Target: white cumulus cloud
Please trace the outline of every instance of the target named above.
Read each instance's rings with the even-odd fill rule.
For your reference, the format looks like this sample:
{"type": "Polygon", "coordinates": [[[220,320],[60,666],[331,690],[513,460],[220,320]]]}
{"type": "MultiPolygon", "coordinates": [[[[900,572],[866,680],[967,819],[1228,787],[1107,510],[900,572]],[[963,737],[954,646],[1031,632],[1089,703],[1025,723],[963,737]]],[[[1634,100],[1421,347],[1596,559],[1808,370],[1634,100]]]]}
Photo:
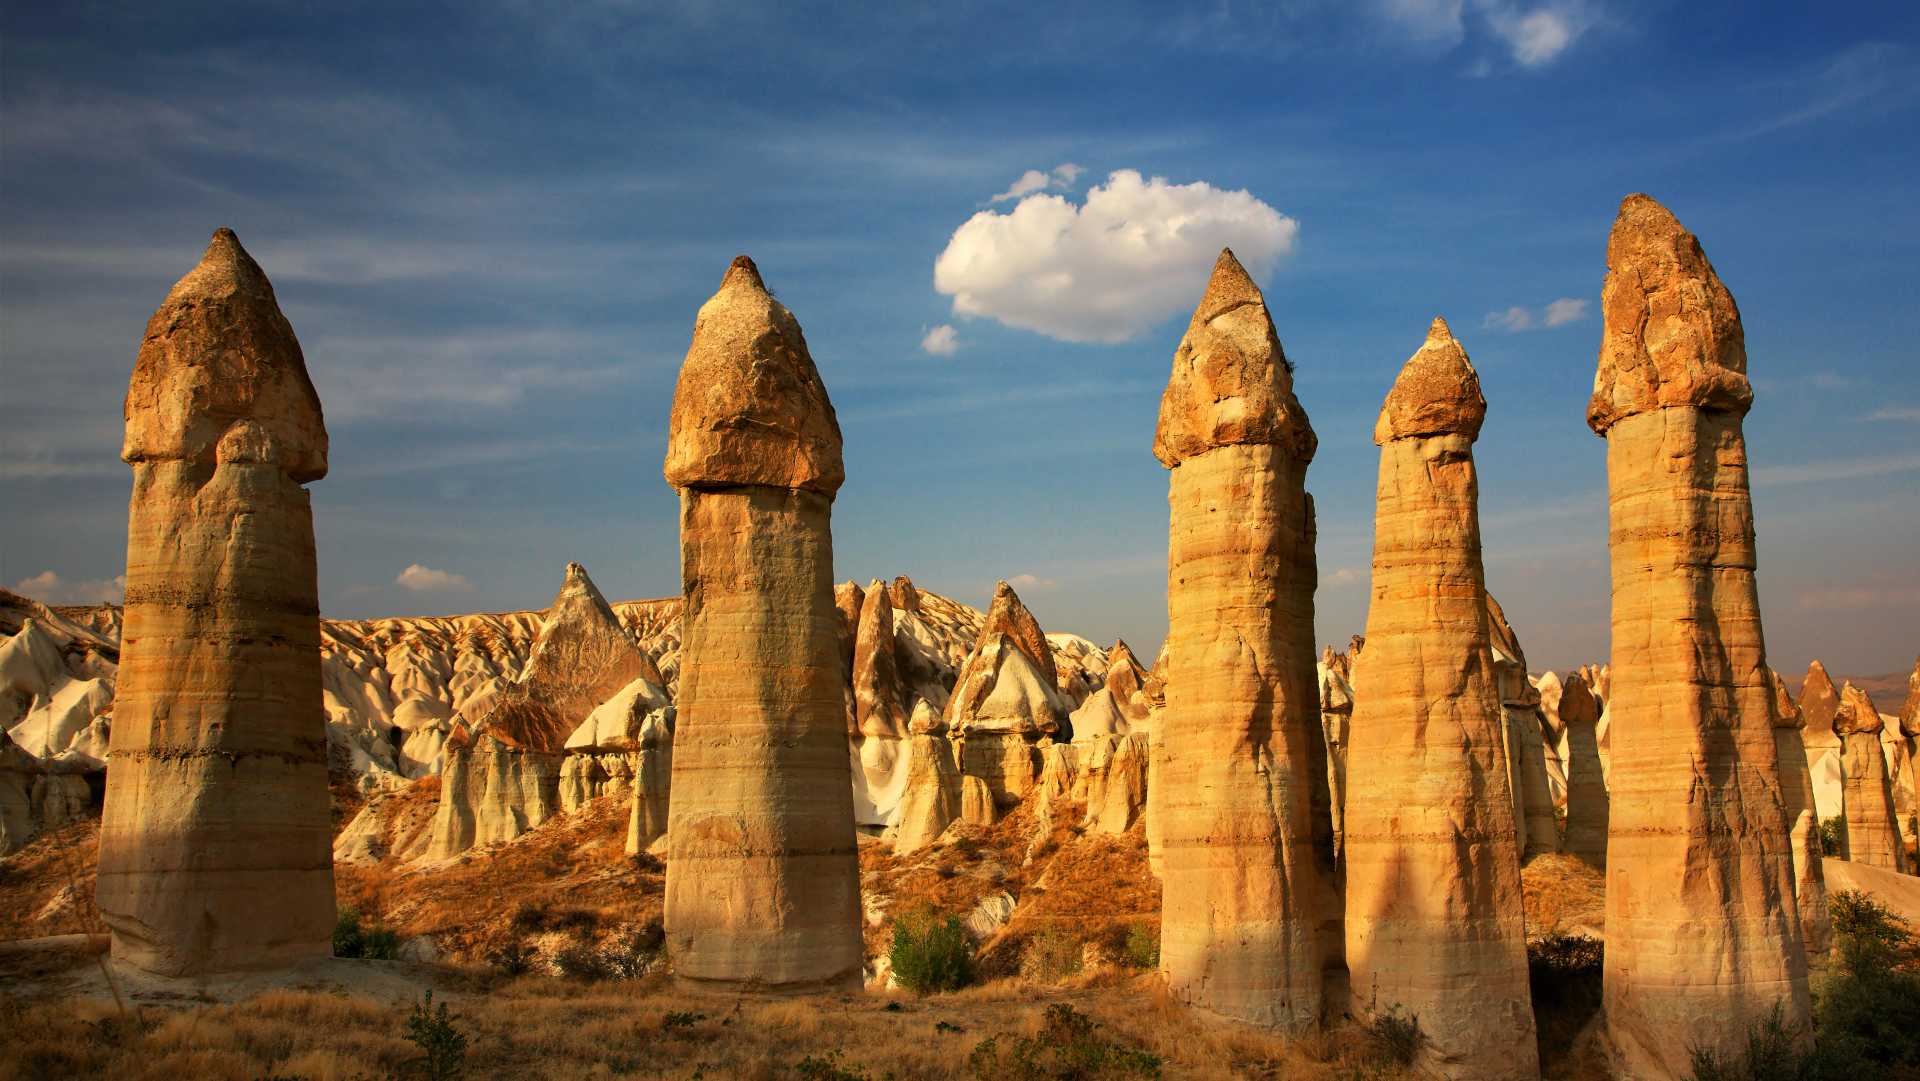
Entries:
{"type": "Polygon", "coordinates": [[[33,598],[47,604],[68,605],[119,604],[124,602],[126,580],[124,574],[107,579],[65,580],[53,570],[47,570],[15,583],[13,591],[33,598]]]}
{"type": "Polygon", "coordinates": [[[960,347],[956,329],[948,324],[941,324],[933,327],[925,333],[920,344],[922,350],[929,354],[944,357],[952,357],[960,347]]]}
{"type": "Polygon", "coordinates": [[[1005,191],[991,197],[991,202],[1001,202],[1022,198],[1031,194],[1049,189],[1065,189],[1071,187],[1084,170],[1081,166],[1071,163],[1062,163],[1049,172],[1033,169],[1027,170],[1005,191]]]}
{"type": "Polygon", "coordinates": [[[1536,329],[1554,328],[1584,319],[1588,315],[1589,301],[1577,298],[1558,298],[1537,311],[1518,305],[1507,309],[1488,313],[1483,320],[1483,327],[1514,333],[1536,329]]]}
{"type": "Polygon", "coordinates": [[[951,298],[956,315],[987,318],[1068,342],[1120,342],[1144,332],[1174,314],[1192,307],[1221,248],[1230,246],[1252,273],[1262,274],[1293,248],[1299,224],[1245,190],[1228,191],[1204,182],[1179,184],[1124,168],[1088,190],[1082,205],[1056,194],[1026,195],[1008,212],[981,210],[957,229],[935,263],[935,289],[951,298]]]}
{"type": "Polygon", "coordinates": [[[1037,591],[1051,589],[1055,587],[1057,583],[1052,579],[1040,577],[1029,573],[1022,573],[1006,578],[1007,583],[1017,591],[1037,591]]]}
{"type": "Polygon", "coordinates": [[[414,562],[406,568],[395,578],[395,584],[414,592],[471,592],[474,588],[473,584],[463,575],[435,569],[414,562]]]}

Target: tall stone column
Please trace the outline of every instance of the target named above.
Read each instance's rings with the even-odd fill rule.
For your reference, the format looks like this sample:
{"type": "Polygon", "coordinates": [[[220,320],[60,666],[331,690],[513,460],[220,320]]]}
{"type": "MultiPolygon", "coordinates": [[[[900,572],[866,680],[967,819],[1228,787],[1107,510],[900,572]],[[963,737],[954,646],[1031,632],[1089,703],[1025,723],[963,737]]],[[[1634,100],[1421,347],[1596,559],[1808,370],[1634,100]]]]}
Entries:
{"type": "Polygon", "coordinates": [[[1610,805],[1600,757],[1597,732],[1600,708],[1585,677],[1577,672],[1568,676],[1562,692],[1559,710],[1568,748],[1566,830],[1563,850],[1596,867],[1605,867],[1610,805]]]}
{"type": "Polygon", "coordinates": [[[1779,674],[1769,669],[1776,706],[1774,736],[1779,765],[1781,789],[1789,825],[1796,899],[1805,945],[1809,953],[1825,953],[1831,946],[1831,920],[1821,859],[1825,855],[1813,797],[1813,786],[1808,756],[1802,738],[1803,716],[1779,674]]]}
{"type": "Polygon", "coordinates": [[[1345,820],[1346,956],[1354,1002],[1360,1010],[1381,1013],[1396,1008],[1419,1019],[1423,1068],[1442,1077],[1491,1081],[1540,1077],[1529,987],[1518,839],[1504,763],[1501,698],[1490,648],[1472,446],[1487,410],[1475,371],[1443,320],[1435,319],[1424,344],[1404,366],[1385,402],[1373,436],[1381,449],[1365,664],[1358,667],[1350,732],[1345,820]]]}
{"type": "Polygon", "coordinates": [[[1881,744],[1884,723],[1868,694],[1848,682],[1843,685],[1833,728],[1843,741],[1842,768],[1848,861],[1905,872],[1905,859],[1895,815],[1891,781],[1881,744]]]}
{"type": "Polygon", "coordinates": [[[856,986],[861,972],[860,905],[838,610],[832,581],[831,502],[844,477],[838,423],[797,321],[765,288],[753,262],[735,258],[715,295],[700,310],[674,396],[664,474],[680,495],[684,622],[672,772],[664,923],[676,973],[683,980],[765,987],[856,986]]]}
{"type": "Polygon", "coordinates": [[[322,412],[294,332],[277,305],[271,284],[230,230],[220,229],[197,266],[177,283],[148,323],[128,390],[123,458],[133,466],[124,626],[100,844],[97,898],[117,960],[154,973],[187,975],[284,965],[330,955],[334,905],[314,533],[306,483],[326,475],[328,442],[322,412]]]}
{"type": "Polygon", "coordinates": [[[1757,603],[1754,536],[1742,420],[1752,400],[1738,310],[1692,234],[1651,197],[1633,194],[1624,201],[1610,237],[1603,301],[1604,334],[1588,421],[1608,443],[1612,580],[1611,807],[1606,897],[1605,1009],[1618,1073],[1637,1078],[1687,1077],[1693,1046],[1730,1053],[1743,1048],[1750,1028],[1780,1010],[1786,1023],[1805,1029],[1809,1014],[1806,960],[1795,901],[1791,852],[1773,742],[1774,704],[1757,603]]]}
{"type": "Polygon", "coordinates": [[[1298,1031],[1318,1024],[1322,998],[1320,925],[1324,875],[1315,855],[1311,809],[1317,769],[1323,771],[1313,650],[1314,518],[1303,480],[1317,440],[1292,390],[1291,371],[1258,288],[1229,251],[1223,251],[1173,362],[1156,433],[1155,454],[1170,471],[1168,687],[1155,782],[1163,791],[1150,813],[1159,819],[1163,888],[1161,969],[1174,995],[1199,1008],[1260,1025],[1298,1031]]]}

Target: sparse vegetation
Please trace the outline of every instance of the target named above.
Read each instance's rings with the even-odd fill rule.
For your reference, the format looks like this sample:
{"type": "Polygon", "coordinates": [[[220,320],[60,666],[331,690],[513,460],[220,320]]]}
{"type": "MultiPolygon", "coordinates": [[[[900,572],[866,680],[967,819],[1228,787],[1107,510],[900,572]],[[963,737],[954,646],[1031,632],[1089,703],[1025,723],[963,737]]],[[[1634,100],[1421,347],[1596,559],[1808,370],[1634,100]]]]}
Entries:
{"type": "Polygon", "coordinates": [[[1820,837],[1823,853],[1827,858],[1846,859],[1846,824],[1844,816],[1837,815],[1820,821],[1819,825],[1820,837]]]}
{"type": "Polygon", "coordinates": [[[974,1078],[980,1081],[1048,1081],[1052,1079],[1087,1081],[1128,1078],[1158,1078],[1163,1075],[1160,1057],[1138,1048],[1123,1045],[1105,1034],[1092,1019],[1062,1002],[1048,1005],[1041,1030],[1035,1035],[990,1037],[976,1045],[967,1062],[974,1078]]]}
{"type": "Polygon", "coordinates": [[[1080,938],[1068,932],[1054,929],[1035,936],[1029,940],[1022,957],[1021,974],[1039,983],[1056,983],[1081,971],[1083,966],[1084,945],[1080,938]]]}
{"type": "Polygon", "coordinates": [[[1128,930],[1123,953],[1124,962],[1131,968],[1151,971],[1158,968],[1160,952],[1159,927],[1146,924],[1134,924],[1128,930]]]}
{"type": "Polygon", "coordinates": [[[928,909],[896,918],[889,958],[894,979],[904,988],[919,994],[956,990],[973,982],[972,945],[958,917],[949,915],[943,918],[928,909]]]}
{"type": "Polygon", "coordinates": [[[524,975],[532,969],[537,953],[519,935],[512,935],[499,945],[489,950],[486,955],[487,964],[497,973],[510,978],[524,975]]]}
{"type": "Polygon", "coordinates": [[[415,1004],[407,1025],[407,1037],[421,1052],[420,1057],[409,1064],[413,1072],[432,1081],[451,1081],[461,1075],[468,1037],[455,1026],[447,1004],[443,1001],[435,1009],[432,990],[427,990],[422,1001],[415,1004]]]}
{"type": "Polygon", "coordinates": [[[1373,1048],[1375,1058],[1386,1064],[1403,1067],[1413,1065],[1423,1040],[1416,1015],[1402,1014],[1397,1004],[1375,1013],[1364,1026],[1373,1048]]]}
{"type": "Polygon", "coordinates": [[[590,983],[611,978],[614,972],[605,955],[590,942],[574,940],[567,943],[554,952],[551,962],[555,971],[566,978],[590,983]]]}
{"type": "Polygon", "coordinates": [[[863,1070],[843,1064],[839,1050],[831,1050],[822,1055],[810,1055],[802,1059],[795,1067],[795,1071],[803,1081],[872,1081],[871,1075],[863,1070]]]}
{"type": "Polygon", "coordinates": [[[356,909],[349,907],[339,909],[333,934],[333,953],[335,957],[377,960],[392,960],[397,956],[401,941],[397,932],[376,922],[363,926],[361,915],[356,909]]]}

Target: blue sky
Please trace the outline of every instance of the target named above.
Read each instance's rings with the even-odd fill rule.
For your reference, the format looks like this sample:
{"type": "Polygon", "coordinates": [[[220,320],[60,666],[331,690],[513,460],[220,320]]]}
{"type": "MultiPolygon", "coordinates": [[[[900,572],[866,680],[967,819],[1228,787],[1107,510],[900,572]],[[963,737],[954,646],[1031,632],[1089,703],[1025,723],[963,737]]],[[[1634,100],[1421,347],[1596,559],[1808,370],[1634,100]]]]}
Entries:
{"type": "Polygon", "coordinates": [[[1767,636],[1777,666],[1881,673],[1911,664],[1920,628],[1920,210],[1920,12],[1911,5],[1705,4],[1547,1],[1299,3],[1173,6],[940,4],[921,13],[796,4],[366,5],[7,5],[0,36],[0,581],[66,600],[108,593],[123,564],[128,469],[117,460],[121,399],[145,319],[220,224],[232,226],[272,278],[305,349],[333,434],[332,474],[313,486],[326,613],[355,616],[540,607],[578,559],[611,597],[657,596],[678,589],[674,502],[659,473],[672,385],[697,310],[734,254],[748,252],[802,323],[841,417],[849,477],[834,511],[838,577],[899,574],[977,604],[1008,576],[1047,627],[1156,646],[1165,626],[1166,477],[1149,450],[1170,356],[1205,278],[1189,249],[1227,239],[1250,248],[1322,448],[1307,478],[1320,510],[1319,638],[1338,643],[1364,627],[1379,401],[1435,314],[1446,315],[1480,369],[1491,410],[1479,446],[1487,571],[1538,669],[1604,657],[1607,635],[1604,447],[1582,421],[1594,367],[1606,230],[1622,195],[1647,190],[1695,230],[1742,307],[1758,401],[1749,419],[1767,636]],[[1132,263],[1110,245],[1134,228],[1167,241],[1132,263]],[[967,270],[936,289],[935,263],[954,244],[967,270]]]}

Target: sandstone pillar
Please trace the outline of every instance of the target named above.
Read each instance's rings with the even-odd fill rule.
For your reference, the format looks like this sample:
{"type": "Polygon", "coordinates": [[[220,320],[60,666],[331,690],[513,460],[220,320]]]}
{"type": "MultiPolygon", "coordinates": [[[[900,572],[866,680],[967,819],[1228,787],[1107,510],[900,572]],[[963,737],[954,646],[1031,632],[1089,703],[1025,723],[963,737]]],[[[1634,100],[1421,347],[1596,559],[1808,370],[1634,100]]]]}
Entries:
{"type": "Polygon", "coordinates": [[[1423,1037],[1420,1053],[1425,1070],[1451,1079],[1520,1079],[1540,1076],[1529,991],[1518,840],[1503,760],[1501,701],[1489,640],[1472,449],[1486,410],[1476,373],[1443,320],[1435,319],[1425,343],[1404,366],[1386,400],[1373,436],[1381,448],[1366,662],[1358,673],[1349,737],[1345,820],[1346,956],[1355,1004],[1363,1011],[1397,1010],[1417,1018],[1423,1037]]]}
{"type": "Polygon", "coordinates": [[[283,964],[330,955],[334,906],[314,534],[306,484],[326,475],[328,445],[322,412],[293,331],[278,307],[270,282],[230,230],[219,230],[198,266],[177,282],[148,324],[126,397],[123,458],[133,466],[124,626],[100,847],[97,898],[117,960],[153,972],[179,976],[283,964]]]}
{"type": "Polygon", "coordinates": [[[1891,783],[1880,741],[1884,724],[1869,696],[1849,682],[1844,684],[1833,728],[1843,741],[1842,769],[1846,823],[1846,858],[1850,861],[1900,872],[1907,870],[1895,815],[1891,783]]]}
{"type": "Polygon", "coordinates": [[[1605,1008],[1618,1073],[1639,1079],[1689,1075],[1691,1047],[1731,1053],[1744,1048],[1749,1029],[1780,1010],[1785,1022],[1806,1032],[1809,1013],[1806,961],[1793,888],[1792,858],[1773,742],[1773,703],[1755,587],[1755,547],[1742,420],[1752,400],[1739,312],[1693,236],[1653,199],[1635,194],[1624,201],[1611,233],[1602,301],[1604,332],[1588,423],[1608,444],[1612,578],[1611,807],[1606,898],[1605,1008]]]}
{"type": "Polygon", "coordinates": [[[1601,763],[1597,732],[1601,709],[1585,678],[1575,673],[1568,676],[1561,693],[1559,711],[1568,749],[1566,829],[1563,850],[1596,867],[1605,867],[1610,804],[1601,763]]]}
{"type": "Polygon", "coordinates": [[[838,423],[796,319],[765,288],[754,264],[743,255],[732,263],[715,295],[701,308],[674,397],[664,475],[680,494],[684,624],[673,758],[664,921],[676,974],[684,980],[766,987],[856,986],[861,972],[860,909],[842,659],[832,579],[831,502],[844,477],[838,423]]]}
{"type": "Polygon", "coordinates": [[[1322,998],[1320,924],[1323,870],[1316,860],[1310,808],[1317,769],[1324,771],[1313,651],[1314,519],[1303,478],[1317,443],[1306,414],[1293,395],[1291,372],[1259,290],[1230,252],[1223,251],[1173,362],[1159,417],[1154,453],[1170,471],[1169,621],[1167,701],[1154,780],[1163,880],[1161,969],[1174,995],[1195,1006],[1248,1022],[1300,1032],[1318,1023],[1322,998]]]}
{"type": "Polygon", "coordinates": [[[1806,750],[1801,738],[1802,715],[1777,672],[1769,671],[1776,704],[1775,743],[1779,765],[1782,796],[1788,819],[1793,860],[1796,903],[1806,948],[1810,952],[1826,953],[1831,944],[1831,922],[1822,863],[1825,854],[1814,803],[1811,773],[1806,750]]]}

